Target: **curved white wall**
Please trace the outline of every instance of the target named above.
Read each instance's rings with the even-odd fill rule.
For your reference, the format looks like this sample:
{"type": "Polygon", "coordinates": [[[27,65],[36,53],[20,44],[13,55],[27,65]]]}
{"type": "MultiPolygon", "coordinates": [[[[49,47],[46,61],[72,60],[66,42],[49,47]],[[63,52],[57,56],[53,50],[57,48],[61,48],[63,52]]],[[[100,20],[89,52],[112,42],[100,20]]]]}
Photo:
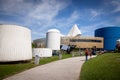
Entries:
{"type": "Polygon", "coordinates": [[[46,47],[51,49],[54,50],[60,50],[60,32],[58,30],[54,29],[52,29],[48,30],[48,32],[46,34],[46,47]]]}
{"type": "Polygon", "coordinates": [[[37,55],[40,57],[51,57],[52,55],[52,50],[48,48],[33,48],[33,56],[34,58],[36,54],[37,55]]]}
{"type": "Polygon", "coordinates": [[[32,55],[31,42],[31,31],[28,29],[27,28],[15,25],[7,25],[1,24],[0,27],[0,62],[16,61],[27,60],[32,59],[32,55]]]}

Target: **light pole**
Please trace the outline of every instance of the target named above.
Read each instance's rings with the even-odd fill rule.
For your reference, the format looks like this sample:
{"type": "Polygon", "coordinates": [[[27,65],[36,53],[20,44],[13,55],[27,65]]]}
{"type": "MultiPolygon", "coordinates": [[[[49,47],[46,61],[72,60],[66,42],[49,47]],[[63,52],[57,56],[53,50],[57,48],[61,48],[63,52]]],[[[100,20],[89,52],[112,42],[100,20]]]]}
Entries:
{"type": "Polygon", "coordinates": [[[79,54],[81,57],[82,53],[81,55],[80,45],[79,47],[79,54]]]}

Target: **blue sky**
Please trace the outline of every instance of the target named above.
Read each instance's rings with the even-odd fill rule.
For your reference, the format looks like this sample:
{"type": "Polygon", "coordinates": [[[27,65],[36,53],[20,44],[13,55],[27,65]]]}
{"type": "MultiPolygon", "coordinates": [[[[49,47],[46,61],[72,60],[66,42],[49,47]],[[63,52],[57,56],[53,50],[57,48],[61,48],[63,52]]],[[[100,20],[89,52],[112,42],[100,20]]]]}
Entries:
{"type": "Polygon", "coordinates": [[[45,37],[47,30],[55,28],[59,30],[62,34],[67,35],[69,31],[74,24],[77,24],[82,33],[83,36],[94,36],[94,31],[95,29],[107,26],[120,26],[120,0],[0,0],[0,24],[5,24],[3,23],[10,24],[14,24],[24,26],[32,30],[32,40],[40,38],[45,37]]]}

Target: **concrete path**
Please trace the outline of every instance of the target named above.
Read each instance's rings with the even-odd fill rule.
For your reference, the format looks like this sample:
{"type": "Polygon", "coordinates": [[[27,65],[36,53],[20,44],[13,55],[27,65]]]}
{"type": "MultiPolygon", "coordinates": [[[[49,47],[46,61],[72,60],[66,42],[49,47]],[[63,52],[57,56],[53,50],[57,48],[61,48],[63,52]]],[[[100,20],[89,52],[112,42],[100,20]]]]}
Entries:
{"type": "Polygon", "coordinates": [[[83,57],[75,57],[61,60],[50,63],[40,66],[33,68],[17,74],[13,76],[9,77],[3,80],[79,80],[79,76],[82,65],[84,63],[85,59],[84,55],[83,57]]]}

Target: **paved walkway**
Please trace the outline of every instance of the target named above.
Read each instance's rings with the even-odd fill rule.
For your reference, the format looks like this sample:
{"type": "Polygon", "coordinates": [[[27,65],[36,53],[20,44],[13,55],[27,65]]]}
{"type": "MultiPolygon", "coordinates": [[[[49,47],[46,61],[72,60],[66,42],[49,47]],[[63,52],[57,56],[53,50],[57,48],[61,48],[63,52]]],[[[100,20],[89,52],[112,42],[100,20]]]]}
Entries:
{"type": "Polygon", "coordinates": [[[50,63],[40,66],[33,68],[17,74],[13,76],[9,77],[3,80],[79,80],[79,76],[82,65],[84,63],[85,59],[84,55],[83,57],[75,57],[61,60],[50,63]]]}

